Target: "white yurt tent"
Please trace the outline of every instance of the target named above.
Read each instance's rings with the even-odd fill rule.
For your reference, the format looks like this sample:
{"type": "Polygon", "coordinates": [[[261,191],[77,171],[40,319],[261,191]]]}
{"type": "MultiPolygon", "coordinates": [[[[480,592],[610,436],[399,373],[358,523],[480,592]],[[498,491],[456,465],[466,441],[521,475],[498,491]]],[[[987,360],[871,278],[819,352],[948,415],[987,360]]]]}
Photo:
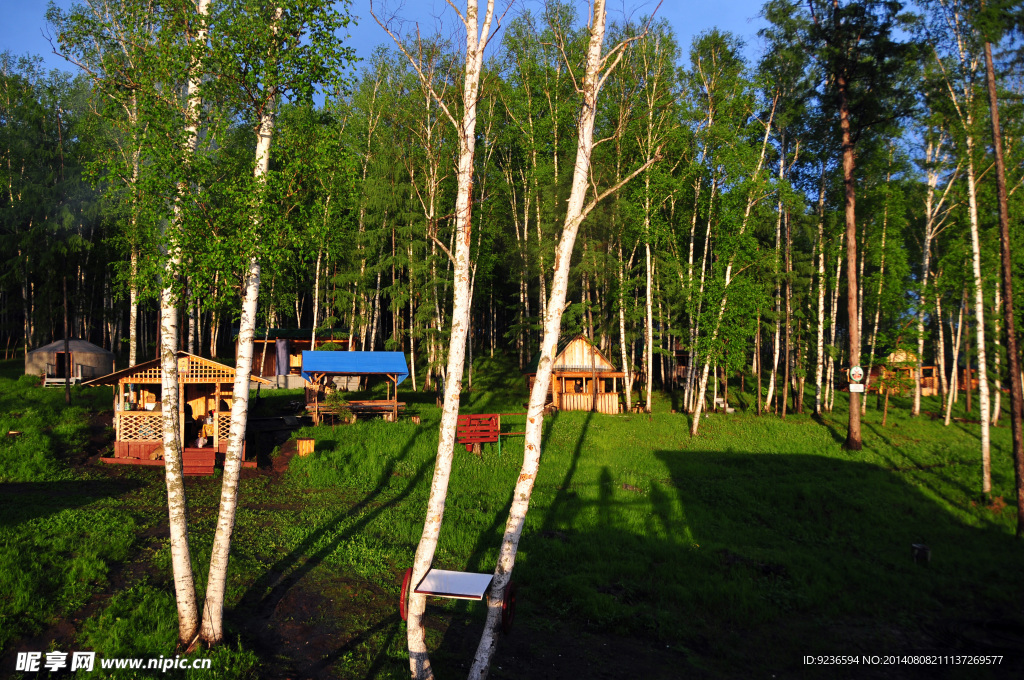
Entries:
{"type": "Polygon", "coordinates": [[[114,372],[114,356],[112,352],[81,339],[69,339],[65,349],[65,341],[61,339],[31,351],[26,355],[25,375],[35,375],[44,376],[49,382],[54,381],[63,382],[69,370],[71,381],[75,383],[114,372]]]}

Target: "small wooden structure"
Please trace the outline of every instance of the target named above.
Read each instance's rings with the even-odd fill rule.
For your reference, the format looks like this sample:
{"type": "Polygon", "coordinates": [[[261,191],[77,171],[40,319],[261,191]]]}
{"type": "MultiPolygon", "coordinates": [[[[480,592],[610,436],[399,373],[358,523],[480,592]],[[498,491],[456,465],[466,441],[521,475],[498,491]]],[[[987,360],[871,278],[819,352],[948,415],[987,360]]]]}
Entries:
{"type": "MultiPolygon", "coordinates": [[[[299,376],[302,371],[302,352],[312,350],[312,329],[302,329],[264,328],[255,330],[253,345],[253,368],[252,375],[262,377],[283,376],[290,375],[299,376]]],[[[336,329],[317,330],[317,345],[332,343],[339,345],[346,350],[348,346],[348,332],[336,329]]]]}
{"type": "MultiPolygon", "coordinates": [[[[912,352],[901,350],[897,350],[889,354],[885,364],[876,364],[872,365],[866,388],[869,393],[884,392],[882,381],[899,372],[912,389],[914,379],[917,377],[917,356],[912,352]]],[[[939,386],[937,368],[933,366],[922,366],[920,380],[922,388],[922,396],[928,397],[939,394],[939,386]]],[[[904,391],[897,387],[892,390],[892,394],[900,394],[904,391]]]]}
{"type": "MultiPolygon", "coordinates": [[[[230,426],[230,414],[235,368],[181,351],[177,353],[178,369],[180,438],[183,443],[183,461],[186,474],[211,474],[218,455],[226,453],[230,426]],[[202,435],[209,443],[201,448],[194,444],[202,435]],[[199,419],[208,416],[211,411],[213,415],[212,423],[202,423],[199,419]]],[[[161,384],[162,372],[159,358],[82,383],[87,386],[114,386],[114,411],[115,443],[113,459],[100,459],[108,462],[149,465],[163,465],[161,384]]],[[[265,384],[266,380],[254,377],[254,381],[265,384]]]]}
{"type": "MultiPolygon", "coordinates": [[[[616,414],[620,412],[618,385],[617,380],[625,377],[624,373],[618,370],[589,339],[582,335],[578,335],[559,344],[554,361],[549,405],[561,410],[572,411],[592,411],[596,400],[596,411],[606,414],[616,414]]],[[[539,354],[533,361],[527,373],[528,388],[532,389],[539,361],[539,354]]]]}
{"type": "Polygon", "coordinates": [[[67,349],[63,339],[38,348],[28,353],[25,360],[25,375],[44,376],[44,386],[64,386],[67,376],[72,384],[110,373],[114,371],[114,353],[81,339],[71,338],[67,342],[67,349]]]}
{"type": "Polygon", "coordinates": [[[935,366],[922,366],[921,371],[922,371],[921,380],[922,396],[926,397],[940,394],[940,387],[937,369],[935,366]]]}
{"type": "Polygon", "coordinates": [[[382,415],[393,422],[397,420],[399,411],[404,410],[405,403],[398,401],[397,394],[398,385],[408,377],[409,371],[403,352],[312,351],[304,351],[302,355],[302,375],[306,382],[306,405],[316,425],[324,416],[336,414],[336,410],[327,403],[329,396],[338,389],[332,379],[337,376],[353,377],[380,376],[387,380],[387,400],[363,400],[346,402],[345,409],[356,415],[382,415]]]}

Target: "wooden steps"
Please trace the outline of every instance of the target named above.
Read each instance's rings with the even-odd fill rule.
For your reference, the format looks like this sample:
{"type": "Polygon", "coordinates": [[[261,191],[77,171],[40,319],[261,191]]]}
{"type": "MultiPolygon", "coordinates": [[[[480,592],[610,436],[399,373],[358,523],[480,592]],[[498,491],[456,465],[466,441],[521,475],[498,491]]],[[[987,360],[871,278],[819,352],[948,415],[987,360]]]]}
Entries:
{"type": "MultiPolygon", "coordinates": [[[[205,448],[187,448],[183,450],[183,475],[188,476],[212,476],[218,463],[223,464],[223,454],[220,454],[211,447],[205,448]]],[[[164,466],[164,460],[151,460],[147,458],[116,457],[98,459],[105,464],[121,464],[147,466],[164,466]]],[[[255,460],[242,461],[243,468],[256,468],[257,464],[255,460]]]]}

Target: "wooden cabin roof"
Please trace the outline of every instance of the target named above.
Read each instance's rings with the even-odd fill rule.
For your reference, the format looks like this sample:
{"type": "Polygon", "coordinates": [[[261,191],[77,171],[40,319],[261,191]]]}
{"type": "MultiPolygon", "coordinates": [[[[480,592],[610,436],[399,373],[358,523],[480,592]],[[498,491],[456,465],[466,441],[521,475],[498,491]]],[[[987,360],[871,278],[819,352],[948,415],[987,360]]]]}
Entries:
{"type": "MultiPolygon", "coordinates": [[[[554,361],[553,370],[557,372],[617,372],[616,368],[600,350],[584,335],[580,334],[561,341],[557,347],[554,361]]],[[[536,373],[539,362],[540,354],[538,353],[531,362],[526,373],[536,373]]]]}
{"type": "MultiPolygon", "coordinates": [[[[233,383],[236,372],[234,368],[217,362],[181,351],[176,353],[178,361],[179,382],[184,384],[225,383],[233,383]]],[[[158,358],[82,383],[87,386],[116,385],[122,382],[136,384],[159,384],[163,381],[159,357],[158,358]]],[[[271,382],[257,376],[251,376],[251,380],[266,384],[271,382]]]]}

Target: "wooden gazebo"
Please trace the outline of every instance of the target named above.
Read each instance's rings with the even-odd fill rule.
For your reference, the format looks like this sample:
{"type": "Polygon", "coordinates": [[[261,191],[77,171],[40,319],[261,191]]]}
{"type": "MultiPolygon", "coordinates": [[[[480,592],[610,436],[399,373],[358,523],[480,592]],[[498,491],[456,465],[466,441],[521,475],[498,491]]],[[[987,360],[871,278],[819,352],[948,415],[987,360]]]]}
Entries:
{"type": "MultiPolygon", "coordinates": [[[[185,472],[189,474],[190,462],[201,459],[205,470],[207,459],[211,473],[213,460],[227,450],[235,368],[184,352],[178,352],[179,418],[185,472]],[[206,446],[200,448],[195,445],[200,436],[206,436],[206,446]],[[212,412],[212,423],[200,422],[212,412]]],[[[162,372],[159,358],[82,383],[87,386],[114,386],[115,462],[162,465],[162,411],[161,394],[162,372]]],[[[267,384],[266,380],[253,376],[252,381],[267,384]]]]}
{"type": "MultiPolygon", "coordinates": [[[[589,339],[581,334],[559,344],[554,361],[551,385],[551,400],[549,404],[561,410],[572,411],[593,411],[596,397],[596,411],[606,414],[619,414],[618,380],[625,377],[589,339]]],[[[539,361],[539,354],[533,361],[527,373],[528,388],[532,390],[539,361]]]]}
{"type": "Polygon", "coordinates": [[[326,415],[336,415],[333,408],[325,403],[327,396],[335,391],[334,379],[340,377],[359,377],[378,376],[386,379],[388,397],[384,400],[346,401],[346,409],[354,415],[374,416],[380,415],[395,423],[406,404],[398,401],[398,386],[410,375],[404,354],[400,352],[350,351],[303,351],[302,356],[302,375],[306,382],[306,405],[316,425],[326,415]]]}

